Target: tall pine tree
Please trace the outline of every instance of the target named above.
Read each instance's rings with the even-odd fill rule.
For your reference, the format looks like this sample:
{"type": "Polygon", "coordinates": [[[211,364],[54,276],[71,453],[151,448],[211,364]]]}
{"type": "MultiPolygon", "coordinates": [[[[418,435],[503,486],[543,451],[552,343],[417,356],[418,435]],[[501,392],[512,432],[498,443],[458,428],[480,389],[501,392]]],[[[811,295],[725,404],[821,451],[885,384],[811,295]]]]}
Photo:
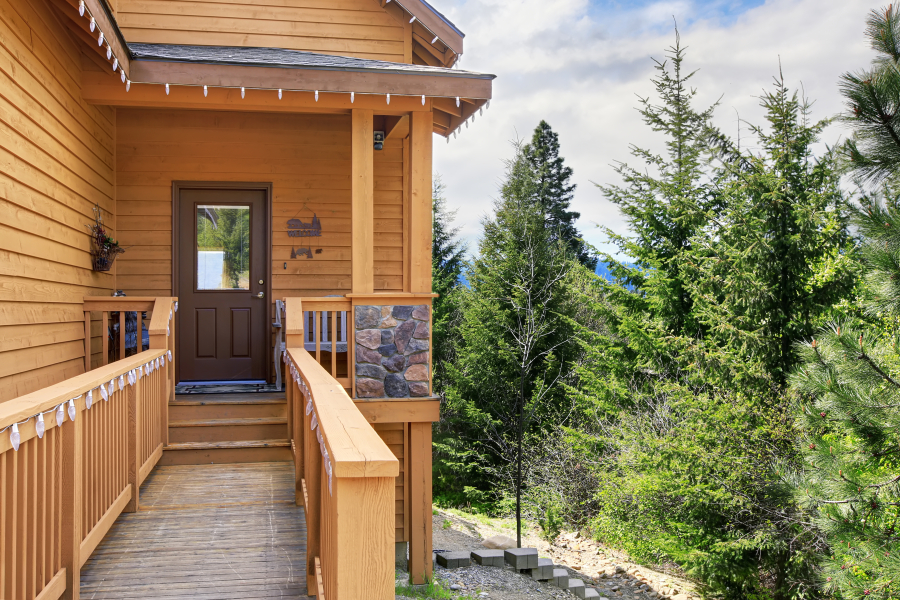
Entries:
{"type": "Polygon", "coordinates": [[[573,173],[571,168],[565,165],[564,159],[559,155],[560,147],[558,134],[554,132],[546,121],[541,120],[534,132],[531,143],[525,145],[522,150],[524,158],[533,171],[534,193],[546,213],[546,222],[551,231],[551,239],[562,239],[580,263],[592,270],[596,267],[597,259],[583,240],[581,234],[575,226],[575,221],[580,217],[580,213],[569,210],[576,185],[569,183],[573,173]]]}

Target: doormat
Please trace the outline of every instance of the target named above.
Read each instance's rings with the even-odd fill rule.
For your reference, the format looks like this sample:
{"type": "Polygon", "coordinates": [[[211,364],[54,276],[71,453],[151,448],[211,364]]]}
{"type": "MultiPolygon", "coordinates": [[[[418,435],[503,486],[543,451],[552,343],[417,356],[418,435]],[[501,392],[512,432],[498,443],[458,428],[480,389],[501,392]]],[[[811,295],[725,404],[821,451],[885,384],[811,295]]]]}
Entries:
{"type": "Polygon", "coordinates": [[[175,386],[175,394],[222,394],[245,393],[263,393],[280,392],[281,390],[273,384],[179,384],[175,386]]]}

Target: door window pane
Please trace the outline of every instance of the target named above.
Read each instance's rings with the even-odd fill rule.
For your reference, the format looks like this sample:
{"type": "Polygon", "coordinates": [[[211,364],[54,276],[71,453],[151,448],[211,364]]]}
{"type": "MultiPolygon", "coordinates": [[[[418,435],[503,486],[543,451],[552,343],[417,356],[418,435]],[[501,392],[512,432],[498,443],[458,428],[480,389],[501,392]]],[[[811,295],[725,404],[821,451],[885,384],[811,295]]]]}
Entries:
{"type": "Polygon", "coordinates": [[[197,272],[197,290],[249,290],[250,226],[250,206],[228,206],[198,205],[196,222],[197,272]]]}

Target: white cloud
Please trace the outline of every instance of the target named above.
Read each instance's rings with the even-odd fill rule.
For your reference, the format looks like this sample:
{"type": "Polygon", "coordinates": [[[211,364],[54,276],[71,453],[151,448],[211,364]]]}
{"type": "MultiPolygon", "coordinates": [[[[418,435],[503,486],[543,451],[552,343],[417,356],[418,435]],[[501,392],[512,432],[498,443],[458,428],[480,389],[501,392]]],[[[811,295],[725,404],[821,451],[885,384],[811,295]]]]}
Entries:
{"type": "MultiPolygon", "coordinates": [[[[832,116],[842,109],[836,83],[841,73],[865,67],[873,57],[863,35],[865,15],[880,4],[845,0],[770,0],[735,17],[726,16],[721,2],[712,4],[679,0],[665,0],[631,8],[605,10],[582,0],[435,0],[437,7],[466,33],[462,68],[497,74],[491,108],[448,145],[435,137],[435,171],[444,177],[450,205],[459,208],[458,222],[473,245],[480,232],[480,219],[496,194],[503,172],[503,159],[510,157],[509,139],[528,138],[540,119],[545,119],[560,135],[563,156],[574,170],[578,187],[573,207],[582,214],[580,226],[589,241],[602,246],[605,240],[594,224],[604,224],[624,234],[624,222],[616,207],[607,202],[591,181],[607,185],[619,181],[611,164],[629,158],[629,143],[659,149],[661,139],[646,128],[636,110],[637,96],[652,95],[653,57],[661,58],[674,41],[673,16],[678,20],[683,44],[688,47],[686,67],[699,70],[692,82],[698,90],[698,108],[722,99],[715,120],[728,134],[737,135],[737,116],[759,124],[758,96],[778,72],[779,58],[787,81],[794,89],[801,85],[814,104],[813,118],[832,116]]],[[[835,126],[828,130],[826,142],[834,143],[845,131],[835,126]]]]}

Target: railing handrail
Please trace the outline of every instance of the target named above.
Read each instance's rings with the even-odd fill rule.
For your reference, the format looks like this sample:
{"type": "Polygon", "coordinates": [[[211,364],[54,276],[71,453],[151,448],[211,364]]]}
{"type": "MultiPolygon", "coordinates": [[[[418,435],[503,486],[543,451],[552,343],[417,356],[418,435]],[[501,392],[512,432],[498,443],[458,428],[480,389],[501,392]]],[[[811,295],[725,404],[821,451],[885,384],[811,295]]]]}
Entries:
{"type": "Polygon", "coordinates": [[[339,382],[330,375],[305,349],[287,347],[288,355],[310,391],[325,444],[332,461],[334,477],[395,477],[399,475],[399,461],[359,410],[339,382]]]}
{"type": "Polygon", "coordinates": [[[153,360],[168,354],[166,349],[145,351],[65,380],[58,383],[0,404],[0,430],[31,417],[40,412],[45,412],[71,399],[79,397],[103,384],[153,360]]]}

